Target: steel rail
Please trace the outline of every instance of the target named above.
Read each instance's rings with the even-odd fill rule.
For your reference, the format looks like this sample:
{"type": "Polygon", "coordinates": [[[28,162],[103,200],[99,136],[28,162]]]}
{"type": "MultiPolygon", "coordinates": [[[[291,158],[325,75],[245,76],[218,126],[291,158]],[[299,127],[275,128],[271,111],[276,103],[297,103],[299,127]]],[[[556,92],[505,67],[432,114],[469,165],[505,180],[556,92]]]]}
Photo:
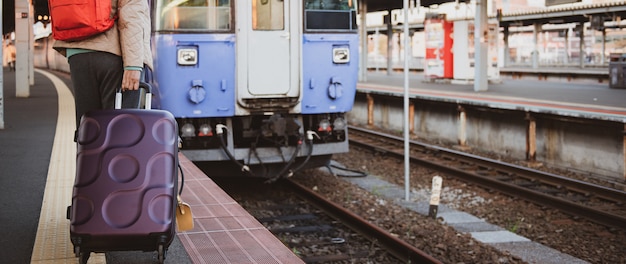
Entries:
{"type": "MultiPolygon", "coordinates": [[[[626,217],[610,213],[525,187],[500,180],[495,177],[485,176],[462,167],[451,167],[451,165],[412,156],[410,160],[415,164],[478,184],[485,187],[497,190],[509,195],[522,198],[531,202],[555,208],[572,215],[579,216],[602,225],[620,228],[626,228],[626,217]]],[[[552,174],[499,161],[427,144],[411,141],[411,146],[424,148],[435,151],[439,154],[461,161],[507,172],[510,176],[536,179],[541,182],[565,188],[569,191],[582,192],[586,196],[592,195],[612,202],[619,206],[626,200],[626,192],[621,191],[552,174]]],[[[387,146],[373,146],[371,142],[366,143],[360,142],[351,135],[350,144],[385,152],[402,159],[404,154],[387,146]]],[[[350,127],[350,130],[396,141],[403,140],[399,137],[361,128],[350,127]]]]}
{"type": "Polygon", "coordinates": [[[377,242],[394,256],[408,263],[443,263],[438,260],[403,240],[396,238],[387,231],[377,226],[370,223],[359,216],[347,210],[335,203],[326,199],[313,191],[301,185],[290,180],[286,180],[285,183],[288,187],[294,189],[297,194],[319,207],[330,215],[349,227],[365,236],[371,240],[377,242]]]}

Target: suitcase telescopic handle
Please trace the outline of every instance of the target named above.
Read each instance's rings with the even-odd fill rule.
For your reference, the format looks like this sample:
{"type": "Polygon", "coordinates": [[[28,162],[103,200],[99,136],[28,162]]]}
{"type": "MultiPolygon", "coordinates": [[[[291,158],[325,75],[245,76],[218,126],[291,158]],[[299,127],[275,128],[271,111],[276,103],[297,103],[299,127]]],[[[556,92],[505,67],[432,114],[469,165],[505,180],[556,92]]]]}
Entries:
{"type": "MultiPolygon", "coordinates": [[[[139,89],[142,89],[146,90],[145,99],[145,109],[151,109],[152,95],[152,89],[151,85],[145,82],[140,82],[139,87],[139,89]]],[[[121,87],[117,89],[115,99],[115,109],[121,109],[122,107],[122,91],[121,87]]]]}

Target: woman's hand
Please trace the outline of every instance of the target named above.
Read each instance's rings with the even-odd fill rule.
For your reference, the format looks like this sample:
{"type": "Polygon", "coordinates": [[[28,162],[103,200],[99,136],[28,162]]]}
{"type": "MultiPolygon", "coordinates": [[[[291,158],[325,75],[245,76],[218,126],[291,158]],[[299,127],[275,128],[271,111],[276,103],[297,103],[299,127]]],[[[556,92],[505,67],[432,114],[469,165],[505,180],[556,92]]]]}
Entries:
{"type": "Polygon", "coordinates": [[[122,82],[121,86],[122,90],[138,90],[141,75],[141,71],[135,70],[124,70],[122,82]]]}

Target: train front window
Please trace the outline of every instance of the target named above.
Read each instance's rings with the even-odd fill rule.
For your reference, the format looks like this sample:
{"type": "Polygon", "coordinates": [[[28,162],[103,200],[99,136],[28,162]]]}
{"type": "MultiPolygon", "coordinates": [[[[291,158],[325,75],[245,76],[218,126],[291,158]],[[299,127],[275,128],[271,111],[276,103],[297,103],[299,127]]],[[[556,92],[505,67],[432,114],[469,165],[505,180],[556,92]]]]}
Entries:
{"type": "Polygon", "coordinates": [[[156,0],[156,12],[154,17],[155,21],[156,31],[231,31],[231,0],[156,0]]]}
{"type": "Polygon", "coordinates": [[[252,0],[252,28],[255,30],[282,30],[285,28],[284,21],[284,0],[252,0]]]}
{"type": "Polygon", "coordinates": [[[305,17],[304,21],[305,25],[305,30],[310,31],[356,31],[357,27],[356,20],[357,8],[356,4],[358,0],[304,0],[305,13],[305,17]]]}

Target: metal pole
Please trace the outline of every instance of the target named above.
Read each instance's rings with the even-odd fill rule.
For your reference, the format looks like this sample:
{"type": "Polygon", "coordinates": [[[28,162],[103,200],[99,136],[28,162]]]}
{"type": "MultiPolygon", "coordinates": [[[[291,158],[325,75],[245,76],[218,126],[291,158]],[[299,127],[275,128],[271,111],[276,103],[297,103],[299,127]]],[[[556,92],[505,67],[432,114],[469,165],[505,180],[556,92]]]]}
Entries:
{"type": "Polygon", "coordinates": [[[404,29],[404,120],[404,148],[405,178],[405,200],[408,201],[410,200],[410,171],[409,156],[410,152],[409,145],[409,78],[409,36],[408,13],[409,0],[404,0],[403,6],[404,16],[404,21],[403,25],[404,29]]]}
{"type": "MultiPolygon", "coordinates": [[[[3,71],[1,71],[0,74],[0,129],[4,129],[4,103],[3,92],[4,88],[3,71]]],[[[0,50],[0,58],[4,58],[4,35],[3,33],[2,41],[3,46],[0,50]]],[[[3,10],[2,8],[3,2],[4,1],[0,0],[0,14],[3,14],[3,10]]],[[[0,29],[2,29],[3,28],[2,19],[0,19],[0,29]]]]}
{"type": "Polygon", "coordinates": [[[390,9],[389,8],[388,12],[387,31],[387,75],[391,75],[393,72],[393,60],[392,56],[393,48],[393,35],[392,14],[392,10],[390,9]]]}
{"type": "Polygon", "coordinates": [[[360,60],[359,74],[358,78],[361,83],[367,81],[368,61],[368,33],[366,25],[367,25],[366,21],[367,13],[367,4],[365,0],[361,0],[357,3],[359,4],[358,8],[361,15],[361,19],[360,22],[362,26],[359,28],[360,32],[361,49],[360,60]]]}

